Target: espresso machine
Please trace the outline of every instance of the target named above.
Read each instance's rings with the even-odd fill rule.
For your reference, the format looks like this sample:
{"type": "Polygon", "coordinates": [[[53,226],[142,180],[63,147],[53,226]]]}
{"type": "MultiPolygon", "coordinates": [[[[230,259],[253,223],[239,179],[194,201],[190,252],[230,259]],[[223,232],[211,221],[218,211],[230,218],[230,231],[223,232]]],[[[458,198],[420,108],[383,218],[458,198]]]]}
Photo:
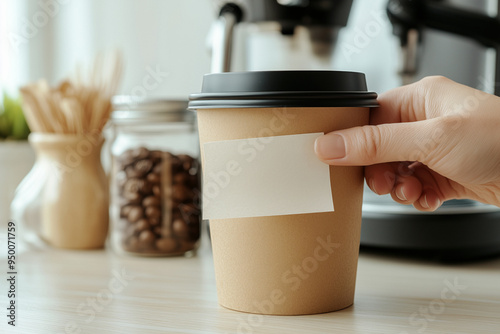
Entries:
{"type": "Polygon", "coordinates": [[[321,68],[326,69],[331,66],[330,62],[340,29],[346,26],[353,0],[236,0],[234,1],[216,1],[219,15],[212,28],[210,39],[212,58],[211,68],[212,72],[225,72],[235,70],[232,61],[237,60],[246,63],[240,68],[246,70],[261,70],[321,68]],[[267,52],[263,52],[260,39],[267,39],[275,37],[272,41],[274,47],[267,52]],[[243,40],[247,43],[241,47],[232,45],[243,40]],[[236,49],[244,51],[232,57],[232,51],[236,49]],[[233,36],[237,29],[242,28],[237,39],[233,36]],[[266,59],[274,60],[278,56],[279,61],[266,63],[266,59]]]}
{"type": "MultiPolygon", "coordinates": [[[[349,29],[348,21],[354,0],[233,0],[235,1],[215,1],[218,14],[209,38],[212,55],[212,72],[224,72],[238,70],[320,69],[357,70],[349,67],[333,67],[334,59],[338,57],[337,44],[342,29],[349,29]]],[[[461,83],[500,95],[500,21],[499,10],[500,1],[494,0],[497,13],[495,17],[484,12],[486,6],[492,7],[493,0],[468,1],[458,0],[385,0],[385,11],[392,28],[392,38],[397,41],[401,60],[397,70],[400,85],[416,81],[427,75],[441,74],[461,83]]],[[[500,255],[500,208],[469,200],[451,200],[446,202],[435,212],[427,213],[394,202],[389,195],[378,196],[365,187],[361,241],[362,248],[369,250],[388,250],[392,253],[420,256],[446,261],[473,260],[490,256],[500,255]]]]}

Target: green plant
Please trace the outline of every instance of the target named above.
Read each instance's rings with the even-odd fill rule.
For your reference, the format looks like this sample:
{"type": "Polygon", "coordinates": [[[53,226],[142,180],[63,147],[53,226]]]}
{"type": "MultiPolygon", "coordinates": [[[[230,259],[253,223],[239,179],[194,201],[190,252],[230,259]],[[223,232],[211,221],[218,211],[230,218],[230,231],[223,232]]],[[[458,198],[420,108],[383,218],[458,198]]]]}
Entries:
{"type": "Polygon", "coordinates": [[[0,107],[0,139],[9,139],[24,140],[28,137],[30,130],[26,122],[21,105],[20,98],[14,98],[9,96],[8,94],[4,93],[3,96],[3,103],[0,107]]]}

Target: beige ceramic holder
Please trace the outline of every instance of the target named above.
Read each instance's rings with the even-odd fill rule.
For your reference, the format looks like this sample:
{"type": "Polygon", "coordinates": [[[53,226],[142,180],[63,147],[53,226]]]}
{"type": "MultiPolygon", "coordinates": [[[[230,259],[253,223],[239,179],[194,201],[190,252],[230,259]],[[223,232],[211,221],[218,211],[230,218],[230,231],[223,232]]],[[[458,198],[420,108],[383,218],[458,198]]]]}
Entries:
{"type": "Polygon", "coordinates": [[[32,133],[29,139],[37,154],[36,164],[43,164],[42,169],[46,171],[45,179],[39,181],[44,183],[43,190],[40,196],[40,211],[41,237],[52,246],[69,249],[94,249],[103,247],[107,236],[109,216],[109,203],[108,182],[100,160],[101,148],[104,141],[100,133],[84,135],[32,133]]]}
{"type": "MultiPolygon", "coordinates": [[[[330,167],[330,173],[335,212],[248,218],[210,220],[210,225],[219,303],[226,308],[251,313],[282,315],[297,315],[322,313],[343,309],[353,304],[360,235],[363,188],[363,167],[330,167]]],[[[294,108],[198,109],[198,117],[201,149],[203,158],[203,144],[207,142],[258,137],[264,127],[279,129],[274,136],[322,132],[326,133],[336,130],[369,124],[369,108],[338,108],[294,108]]]]}

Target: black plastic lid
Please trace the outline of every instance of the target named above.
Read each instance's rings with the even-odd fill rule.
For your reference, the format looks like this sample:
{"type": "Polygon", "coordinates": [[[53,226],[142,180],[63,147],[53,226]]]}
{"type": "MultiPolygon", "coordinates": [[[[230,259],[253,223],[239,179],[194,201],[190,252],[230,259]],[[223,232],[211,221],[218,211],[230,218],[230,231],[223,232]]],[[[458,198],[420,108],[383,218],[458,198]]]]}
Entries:
{"type": "Polygon", "coordinates": [[[203,79],[202,92],[190,95],[189,109],[243,108],[282,107],[374,107],[378,106],[376,93],[367,91],[365,76],[364,73],[335,71],[257,71],[253,72],[234,72],[206,74],[203,79]]]}

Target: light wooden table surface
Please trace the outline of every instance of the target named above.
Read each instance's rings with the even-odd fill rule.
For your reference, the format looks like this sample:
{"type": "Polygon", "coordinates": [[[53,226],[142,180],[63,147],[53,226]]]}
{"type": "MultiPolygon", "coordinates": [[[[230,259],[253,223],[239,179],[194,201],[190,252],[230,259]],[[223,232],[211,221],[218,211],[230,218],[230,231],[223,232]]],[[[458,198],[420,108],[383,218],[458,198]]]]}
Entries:
{"type": "Polygon", "coordinates": [[[254,316],[225,309],[217,304],[212,257],[206,237],[197,257],[189,258],[147,258],[119,256],[110,251],[66,251],[50,249],[25,249],[18,257],[18,312],[17,327],[7,326],[5,263],[6,246],[4,234],[0,234],[1,239],[2,277],[0,285],[1,315],[0,333],[51,333],[313,333],[500,333],[500,258],[458,266],[364,253],[360,255],[355,305],[339,312],[309,316],[254,316]]]}

